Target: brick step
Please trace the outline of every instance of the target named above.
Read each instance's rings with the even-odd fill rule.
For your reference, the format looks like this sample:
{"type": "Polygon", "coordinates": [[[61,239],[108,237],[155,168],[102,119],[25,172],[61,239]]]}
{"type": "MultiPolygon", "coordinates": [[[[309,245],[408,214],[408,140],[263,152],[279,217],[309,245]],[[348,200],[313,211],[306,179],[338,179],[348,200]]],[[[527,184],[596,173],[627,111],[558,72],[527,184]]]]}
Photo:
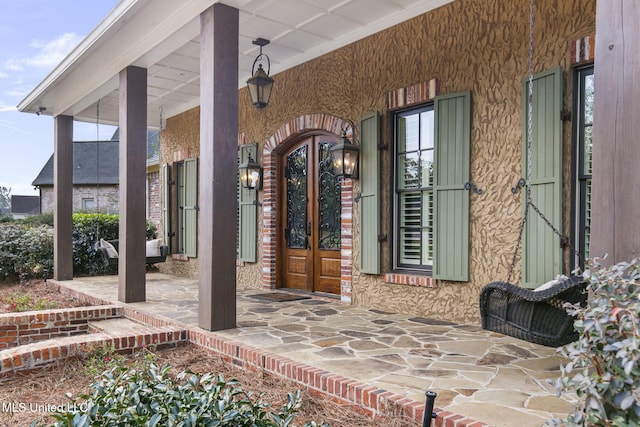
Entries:
{"type": "Polygon", "coordinates": [[[159,349],[176,347],[187,343],[188,335],[186,330],[171,326],[151,327],[137,323],[125,318],[90,322],[89,330],[93,333],[44,340],[14,347],[0,351],[0,382],[13,376],[18,372],[23,373],[39,370],[52,366],[64,359],[71,358],[84,358],[91,352],[93,348],[107,346],[121,353],[131,353],[138,349],[149,347],[159,349]]]}
{"type": "MultiPolygon", "coordinates": [[[[121,317],[123,318],[117,318],[102,320],[88,321],[88,332],[93,333],[105,333],[114,336],[120,336],[123,334],[135,335],[156,332],[162,328],[158,328],[133,321],[127,318],[121,317]]],[[[177,328],[163,328],[169,330],[177,330],[177,328]]]]}

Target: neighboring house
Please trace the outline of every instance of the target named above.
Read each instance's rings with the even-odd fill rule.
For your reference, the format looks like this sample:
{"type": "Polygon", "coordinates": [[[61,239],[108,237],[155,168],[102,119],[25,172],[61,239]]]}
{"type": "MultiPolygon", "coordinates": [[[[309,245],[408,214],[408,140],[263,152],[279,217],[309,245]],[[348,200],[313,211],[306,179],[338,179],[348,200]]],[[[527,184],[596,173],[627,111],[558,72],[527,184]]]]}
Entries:
{"type": "MultiPolygon", "coordinates": [[[[209,330],[235,327],[235,285],[271,289],[292,289],[333,296],[346,303],[456,322],[478,323],[478,295],[486,283],[507,278],[518,238],[525,199],[517,183],[532,168],[532,195],[551,225],[570,237],[569,242],[586,256],[591,253],[591,188],[613,177],[611,164],[592,173],[592,153],[605,138],[592,144],[596,0],[535,0],[531,153],[528,157],[529,3],[488,0],[350,0],[332,3],[282,0],[263,2],[185,0],[181,2],[123,1],[59,68],[55,78],[43,82],[18,106],[22,112],[55,111],[61,145],[74,112],[87,121],[95,119],[93,106],[100,102],[107,120],[120,123],[129,168],[120,171],[120,183],[130,192],[141,192],[145,185],[134,171],[144,165],[137,135],[153,124],[161,130],[159,163],[163,233],[174,255],[161,268],[163,272],[200,278],[199,325],[209,330]],[[258,110],[251,104],[245,83],[258,50],[250,41],[257,35],[273,41],[263,48],[273,63],[275,85],[268,107],[258,110]],[[340,140],[344,130],[360,148],[360,176],[356,179],[337,179],[327,159],[328,149],[340,140]],[[237,197],[237,159],[244,161],[250,156],[264,166],[264,187],[258,191],[243,190],[237,197]],[[91,74],[91,84],[74,93],[73,99],[61,99],[57,94],[84,81],[91,74]],[[151,20],[149,16],[167,16],[167,20],[151,20]]],[[[547,281],[580,262],[540,218],[530,214],[511,279],[529,288],[547,281]]],[[[144,300],[144,270],[132,271],[144,255],[135,223],[147,212],[145,204],[132,198],[121,210],[121,225],[126,227],[127,278],[120,277],[124,302],[144,300]]],[[[615,33],[614,18],[607,16],[599,35],[615,33]]],[[[61,257],[56,271],[65,277],[69,262],[61,257]]],[[[622,84],[621,79],[609,78],[605,84],[622,84]]],[[[637,28],[628,29],[637,40],[637,28]]]]}
{"type": "MultiPolygon", "coordinates": [[[[119,142],[116,138],[108,141],[83,141],[73,142],[73,212],[92,212],[117,213],[119,208],[118,199],[119,169],[118,165],[119,153],[119,142]]],[[[54,156],[52,155],[31,184],[40,190],[41,209],[43,213],[54,211],[54,156]]]]}
{"type": "MultiPolygon", "coordinates": [[[[115,213],[119,213],[119,132],[117,129],[109,141],[74,141],[73,146],[73,211],[115,213]]],[[[158,131],[147,131],[147,218],[151,219],[156,225],[160,226],[160,191],[158,187],[159,171],[158,161],[159,151],[159,142],[158,131]]],[[[39,189],[42,212],[53,212],[54,208],[53,177],[53,154],[42,169],[32,184],[39,189]]]]}
{"type": "Polygon", "coordinates": [[[11,214],[14,219],[22,219],[32,215],[36,215],[40,214],[40,196],[12,195],[11,198],[11,214]]]}

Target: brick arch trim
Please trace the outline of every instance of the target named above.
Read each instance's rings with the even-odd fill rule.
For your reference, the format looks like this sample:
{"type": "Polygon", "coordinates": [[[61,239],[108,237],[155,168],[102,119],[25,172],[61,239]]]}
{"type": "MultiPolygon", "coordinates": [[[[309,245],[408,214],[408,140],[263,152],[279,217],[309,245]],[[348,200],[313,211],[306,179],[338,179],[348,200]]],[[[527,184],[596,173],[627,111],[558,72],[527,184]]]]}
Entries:
{"type": "MultiPolygon", "coordinates": [[[[318,113],[303,115],[284,124],[278,128],[270,138],[265,141],[263,152],[264,169],[263,186],[264,191],[263,200],[263,287],[270,289],[276,289],[277,245],[276,227],[277,223],[277,208],[276,204],[278,187],[276,166],[279,149],[306,132],[316,130],[322,130],[341,136],[343,127],[352,130],[350,122],[328,114],[318,113]]],[[[351,179],[344,179],[342,183],[341,244],[341,300],[345,302],[351,302],[352,288],[352,269],[353,261],[352,257],[353,235],[353,183],[351,179]]]]}

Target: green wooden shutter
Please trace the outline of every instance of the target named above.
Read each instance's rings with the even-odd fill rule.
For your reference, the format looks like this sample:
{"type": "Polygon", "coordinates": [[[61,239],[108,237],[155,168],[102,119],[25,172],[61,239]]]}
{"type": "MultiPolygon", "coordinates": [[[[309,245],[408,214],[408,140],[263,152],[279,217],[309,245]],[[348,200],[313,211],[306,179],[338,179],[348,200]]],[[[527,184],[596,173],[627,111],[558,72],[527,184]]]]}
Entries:
{"type": "Polygon", "coordinates": [[[184,160],[184,195],[185,199],[183,212],[184,218],[184,254],[189,257],[197,257],[197,211],[198,213],[197,198],[198,170],[196,158],[184,160]]]}
{"type": "MultiPolygon", "coordinates": [[[[532,107],[533,117],[532,148],[532,169],[531,186],[533,202],[558,230],[562,230],[562,128],[561,121],[562,99],[562,68],[557,68],[534,75],[532,107]]],[[[527,221],[523,243],[522,266],[523,286],[534,287],[553,279],[562,272],[562,256],[559,239],[552,230],[534,211],[530,210],[527,221]]],[[[522,158],[523,178],[527,176],[528,90],[528,78],[524,81],[522,90],[523,114],[523,141],[522,158]]],[[[523,190],[523,207],[526,202],[526,192],[523,190]]]]}
{"type": "Polygon", "coordinates": [[[360,198],[360,249],[361,253],[360,266],[360,272],[371,274],[380,274],[381,270],[380,261],[381,243],[377,240],[380,233],[380,190],[379,153],[378,149],[379,141],[379,114],[376,112],[361,118],[360,123],[360,198]]]}
{"type": "Polygon", "coordinates": [[[462,92],[444,96],[436,97],[434,110],[435,114],[435,168],[434,193],[434,278],[455,281],[469,281],[469,191],[464,188],[469,179],[470,158],[471,92],[462,92]]]}
{"type": "Polygon", "coordinates": [[[160,179],[162,187],[161,207],[162,213],[162,217],[163,239],[166,245],[170,245],[171,220],[170,215],[170,185],[171,173],[169,164],[162,165],[160,173],[161,175],[160,179]]]}
{"type": "MultiPolygon", "coordinates": [[[[237,250],[239,259],[246,262],[257,262],[257,205],[255,202],[257,199],[257,191],[243,188],[240,184],[238,175],[238,246],[237,250]]],[[[248,160],[249,155],[257,162],[257,144],[246,144],[241,146],[238,151],[238,162],[242,163],[248,160]]]]}

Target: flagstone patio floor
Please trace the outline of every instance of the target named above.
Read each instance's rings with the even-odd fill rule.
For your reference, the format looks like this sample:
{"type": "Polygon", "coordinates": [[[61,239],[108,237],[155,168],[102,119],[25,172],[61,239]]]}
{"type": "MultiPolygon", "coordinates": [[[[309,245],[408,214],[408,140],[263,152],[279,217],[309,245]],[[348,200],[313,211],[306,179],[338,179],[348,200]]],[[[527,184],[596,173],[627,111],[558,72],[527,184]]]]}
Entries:
{"type": "MultiPolygon", "coordinates": [[[[237,289],[237,329],[205,333],[218,338],[260,349],[389,391],[423,403],[426,389],[437,392],[436,407],[487,425],[511,427],[542,426],[550,418],[567,415],[572,409],[571,397],[556,398],[554,386],[548,381],[559,377],[561,360],[555,354],[555,349],[529,343],[484,330],[474,325],[461,325],[401,314],[385,313],[363,307],[352,306],[329,298],[312,298],[278,303],[258,296],[267,291],[255,289],[237,289]]],[[[147,273],[146,301],[126,305],[158,317],[197,328],[198,281],[157,273],[147,273]]],[[[117,276],[79,278],[57,283],[66,288],[110,302],[117,303],[117,276]]]]}

